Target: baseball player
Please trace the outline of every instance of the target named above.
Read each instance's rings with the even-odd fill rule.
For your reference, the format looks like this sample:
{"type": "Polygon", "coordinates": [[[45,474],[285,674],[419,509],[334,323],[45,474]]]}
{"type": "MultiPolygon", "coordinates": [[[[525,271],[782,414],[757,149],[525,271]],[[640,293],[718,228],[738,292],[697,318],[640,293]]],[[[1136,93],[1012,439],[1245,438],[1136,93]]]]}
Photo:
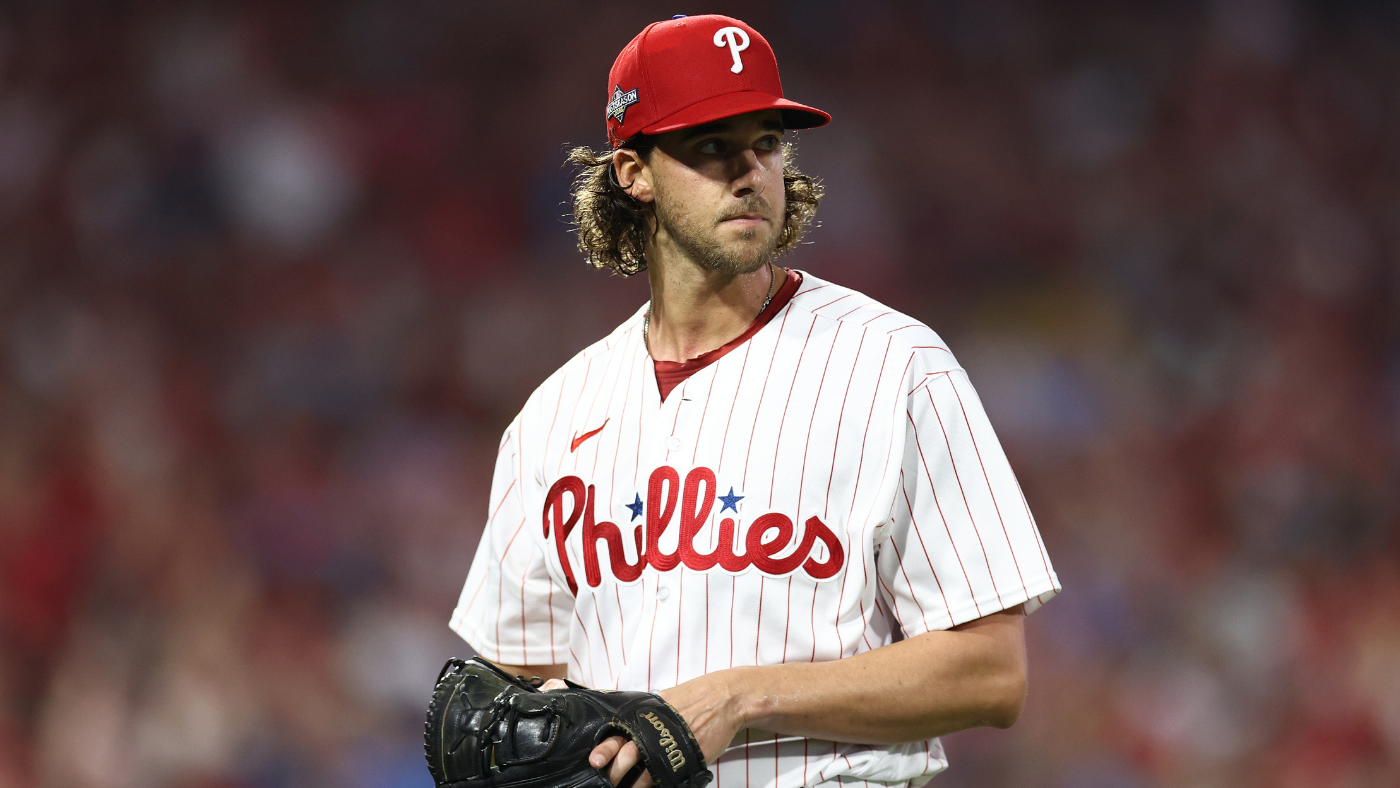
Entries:
{"type": "MultiPolygon", "coordinates": [[[[784,99],[773,51],[758,31],[736,19],[708,14],[650,24],[623,49],[610,72],[606,110],[609,152],[572,154],[585,168],[574,193],[581,247],[595,265],[648,276],[652,298],[618,328],[577,355],[538,387],[504,434],[495,471],[489,518],[450,625],[483,656],[518,674],[570,679],[595,688],[657,691],[690,723],[721,788],[922,783],[947,765],[938,735],[979,725],[1010,726],[1020,713],[1027,685],[1022,619],[1060,589],[1021,491],[966,373],[932,329],[853,290],[773,263],[774,255],[795,244],[821,195],[818,185],[793,167],[785,133],[828,123],[828,113],[784,99]]],[[[618,784],[639,761],[635,747],[614,736],[595,748],[590,761],[618,784]]]]}

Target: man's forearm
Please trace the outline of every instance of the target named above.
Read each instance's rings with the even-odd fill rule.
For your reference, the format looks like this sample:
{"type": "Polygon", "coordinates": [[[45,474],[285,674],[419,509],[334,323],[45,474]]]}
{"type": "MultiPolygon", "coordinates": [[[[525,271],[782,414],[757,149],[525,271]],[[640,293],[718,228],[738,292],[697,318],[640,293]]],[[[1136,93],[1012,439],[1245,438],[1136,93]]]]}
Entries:
{"type": "MultiPolygon", "coordinates": [[[[750,728],[852,743],[889,744],[915,741],[982,725],[1009,727],[1019,715],[1027,690],[1022,608],[1018,606],[946,631],[931,632],[849,658],[819,663],[798,663],[726,669],[707,674],[658,693],[683,714],[710,760],[719,756],[739,729],[750,728]]],[[[500,665],[510,673],[563,679],[565,665],[523,666],[500,665]]],[[[624,742],[615,736],[594,749],[600,765],[614,760],[624,742]]],[[[636,760],[635,750],[620,755],[609,776],[615,782],[636,760]]]]}
{"type": "Polygon", "coordinates": [[[932,632],[849,658],[820,663],[798,663],[733,669],[720,674],[734,704],[743,727],[852,743],[885,744],[914,741],[977,726],[1009,727],[1019,715],[1026,692],[1026,664],[1020,607],[977,620],[956,630],[932,632]]]}
{"type": "MultiPolygon", "coordinates": [[[[731,668],[704,675],[658,693],[684,716],[709,763],[721,755],[739,730],[751,728],[851,743],[891,744],[915,741],[982,725],[1009,727],[1019,715],[1026,694],[1026,665],[1022,608],[1018,606],[945,631],[928,633],[859,655],[830,662],[731,668]]],[[[639,759],[637,748],[618,735],[605,739],[591,752],[589,761],[617,785],[639,759]]],[[[565,665],[520,667],[504,666],[507,670],[561,678],[565,665]]],[[[650,788],[652,781],[644,773],[635,788],[650,788]]],[[[545,688],[562,687],[562,682],[549,682],[545,688]]]]}

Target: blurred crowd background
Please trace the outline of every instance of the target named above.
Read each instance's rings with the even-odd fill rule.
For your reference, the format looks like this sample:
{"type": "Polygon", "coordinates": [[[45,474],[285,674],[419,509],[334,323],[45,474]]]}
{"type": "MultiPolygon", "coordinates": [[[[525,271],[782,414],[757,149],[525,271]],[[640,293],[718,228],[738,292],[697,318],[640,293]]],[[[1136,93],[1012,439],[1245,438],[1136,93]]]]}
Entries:
{"type": "Polygon", "coordinates": [[[574,250],[565,215],[567,145],[604,143],[605,75],[618,49],[646,24],[677,13],[728,12],[753,23],[776,46],[789,95],[833,112],[831,126],[795,135],[800,163],[828,185],[817,229],[784,263],[864,290],[939,330],[977,384],[1022,482],[1066,591],[1028,621],[1033,690],[1017,727],[948,736],[952,768],[931,784],[945,788],[1356,788],[1400,785],[1400,134],[1400,12],[1394,2],[1270,0],[1117,3],[1106,0],[817,0],[700,6],[650,2],[11,0],[0,6],[0,788],[431,788],[421,754],[421,715],[442,658],[469,651],[445,626],[478,539],[498,436],[537,382],[644,302],[645,282],[589,270],[574,250]]]}

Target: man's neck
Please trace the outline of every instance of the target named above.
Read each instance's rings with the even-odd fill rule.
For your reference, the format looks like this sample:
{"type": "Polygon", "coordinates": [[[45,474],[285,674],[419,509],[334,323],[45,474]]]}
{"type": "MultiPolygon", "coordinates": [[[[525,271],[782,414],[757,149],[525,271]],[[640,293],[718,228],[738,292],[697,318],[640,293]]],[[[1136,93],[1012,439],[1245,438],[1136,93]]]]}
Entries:
{"type": "Polygon", "coordinates": [[[750,273],[733,276],[705,269],[685,258],[649,261],[648,274],[652,295],[648,333],[649,352],[654,360],[683,362],[720,347],[744,332],[759,314],[767,299],[781,287],[786,275],[782,269],[769,263],[750,273]]]}

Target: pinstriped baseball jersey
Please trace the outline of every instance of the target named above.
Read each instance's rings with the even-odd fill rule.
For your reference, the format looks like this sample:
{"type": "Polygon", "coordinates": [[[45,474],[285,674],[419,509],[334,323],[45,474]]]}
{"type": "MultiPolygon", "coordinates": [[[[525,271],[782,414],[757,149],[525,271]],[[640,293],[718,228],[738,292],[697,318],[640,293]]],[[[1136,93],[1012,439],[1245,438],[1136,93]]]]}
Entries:
{"type": "MultiPolygon", "coordinates": [[[[1032,612],[1060,589],[1024,497],[968,378],[939,337],[927,327],[852,290],[803,274],[797,293],[770,322],[740,346],[689,377],[662,400],[642,334],[644,309],[563,366],[536,391],[505,433],[495,471],[489,519],[450,626],[485,657],[511,664],[568,664],[570,678],[593,687],[657,691],[732,666],[837,660],[932,630],[945,629],[1022,603],[1032,612]]],[[[747,730],[714,765],[718,788],[919,781],[947,766],[938,740],[886,747],[844,744],[747,730]]]]}

